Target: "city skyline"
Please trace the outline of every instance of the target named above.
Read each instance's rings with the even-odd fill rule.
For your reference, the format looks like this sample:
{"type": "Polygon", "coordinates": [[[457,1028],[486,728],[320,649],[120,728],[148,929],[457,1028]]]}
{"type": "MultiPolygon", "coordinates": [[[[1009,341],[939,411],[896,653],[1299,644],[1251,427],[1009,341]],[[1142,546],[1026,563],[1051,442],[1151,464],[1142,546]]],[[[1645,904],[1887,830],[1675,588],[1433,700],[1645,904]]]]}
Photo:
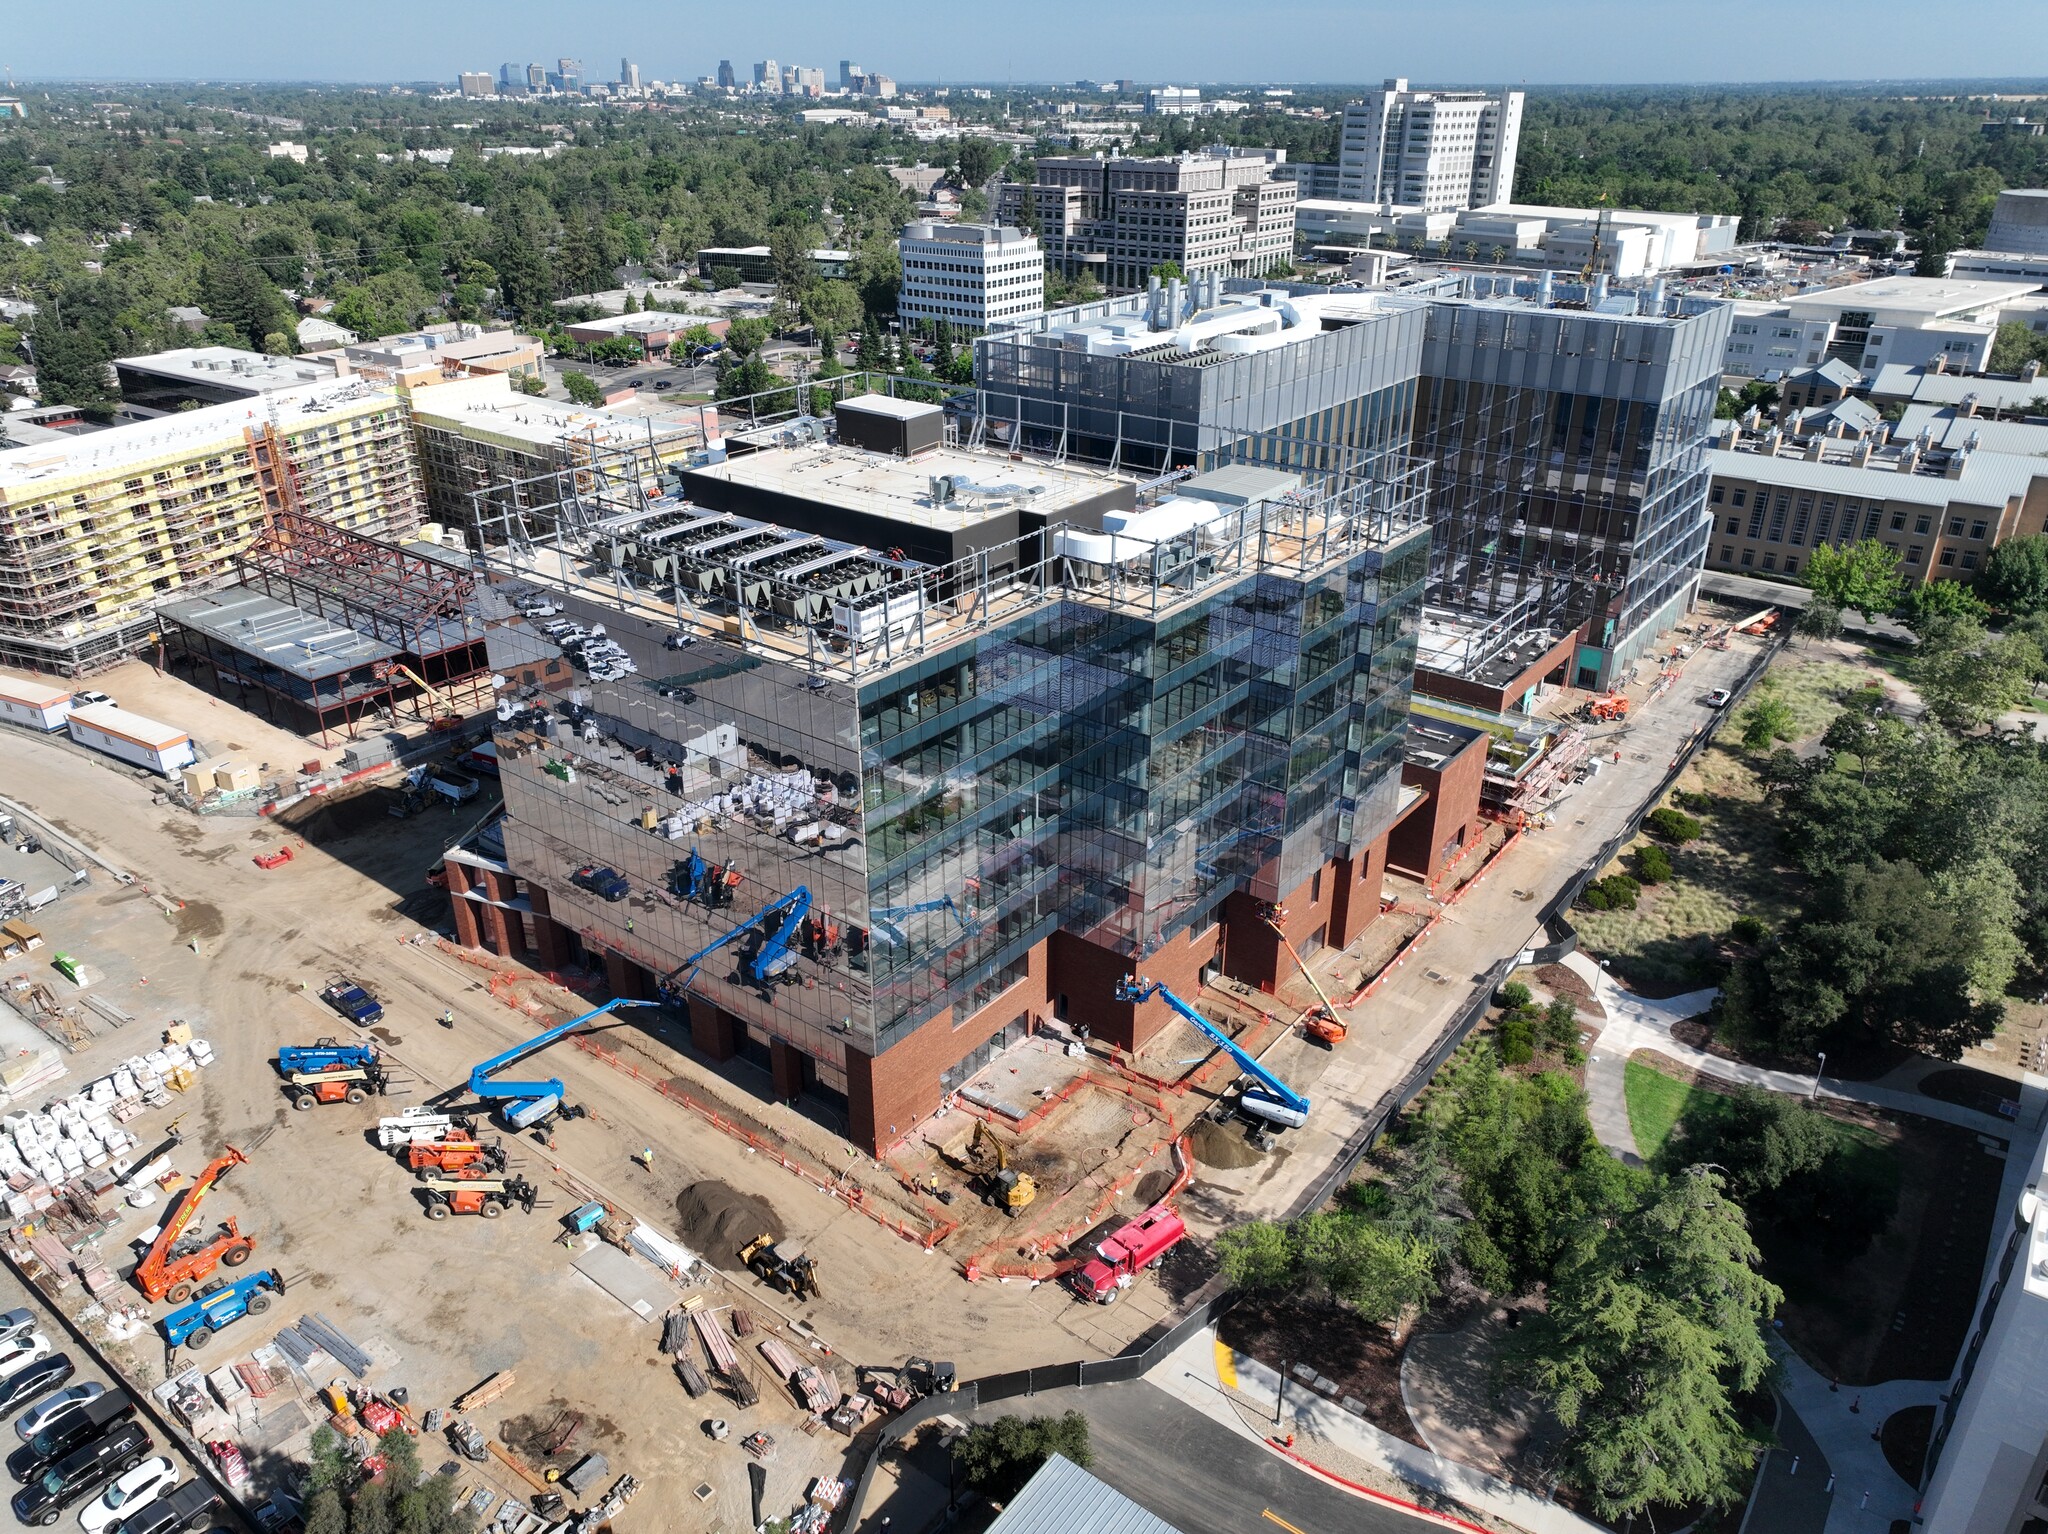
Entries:
{"type": "Polygon", "coordinates": [[[603,0],[568,15],[526,0],[485,5],[466,0],[430,9],[366,0],[351,27],[308,50],[305,39],[274,27],[272,10],[251,0],[197,0],[175,7],[109,0],[89,31],[59,13],[31,12],[17,18],[3,62],[17,81],[95,80],[341,83],[452,81],[460,70],[492,70],[508,58],[633,58],[645,79],[694,80],[715,70],[719,58],[781,57],[799,43],[829,69],[840,57],[853,57],[908,81],[1052,83],[1082,77],[1349,85],[1403,73],[1420,84],[1596,85],[2002,80],[2048,75],[2048,32],[2031,0],[1962,0],[1945,8],[1946,25],[1930,32],[1911,0],[1872,0],[1851,30],[1829,13],[1788,14],[1759,0],[1731,0],[1706,28],[1698,11],[1673,5],[1580,7],[1554,13],[1501,0],[1455,0],[1422,14],[1406,7],[1296,3],[1266,9],[1250,31],[1241,10],[1200,1],[1176,7],[1145,0],[1091,16],[1085,35],[1058,28],[996,40],[960,34],[951,12],[925,0],[899,0],[848,23],[845,10],[800,0],[773,23],[712,20],[685,35],[662,27],[644,11],[603,0]]]}

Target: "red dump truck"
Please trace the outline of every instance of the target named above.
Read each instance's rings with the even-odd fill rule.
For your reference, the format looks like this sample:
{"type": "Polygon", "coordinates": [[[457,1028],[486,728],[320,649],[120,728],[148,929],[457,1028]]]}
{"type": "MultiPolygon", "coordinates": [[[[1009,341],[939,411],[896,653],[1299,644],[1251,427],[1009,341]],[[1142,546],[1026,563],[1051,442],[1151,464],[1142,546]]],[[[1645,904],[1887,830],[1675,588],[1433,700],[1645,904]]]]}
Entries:
{"type": "Polygon", "coordinates": [[[1185,1223],[1166,1205],[1157,1205],[1115,1231],[1097,1247],[1096,1256],[1073,1274],[1073,1288],[1081,1298],[1103,1304],[1113,1303],[1144,1268],[1156,1265],[1186,1234],[1185,1223]]]}

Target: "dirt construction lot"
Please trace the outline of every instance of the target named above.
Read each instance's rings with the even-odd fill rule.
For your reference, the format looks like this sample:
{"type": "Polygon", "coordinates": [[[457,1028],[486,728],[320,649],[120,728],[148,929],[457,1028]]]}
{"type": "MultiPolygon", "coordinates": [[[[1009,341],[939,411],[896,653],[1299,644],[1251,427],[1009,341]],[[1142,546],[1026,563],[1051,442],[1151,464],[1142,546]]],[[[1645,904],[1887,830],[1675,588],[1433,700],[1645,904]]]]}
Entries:
{"type": "MultiPolygon", "coordinates": [[[[54,742],[0,729],[0,792],[135,876],[127,886],[100,871],[38,916],[51,947],[4,966],[46,979],[52,949],[80,955],[99,994],[135,1019],[118,1031],[105,1026],[52,1092],[70,1091],[156,1043],[158,1030],[181,1017],[214,1045],[218,1059],[186,1097],[135,1122],[146,1146],[179,1114],[186,1142],[172,1159],[189,1176],[225,1142],[260,1145],[206,1205],[207,1219],[235,1216],[290,1284],[277,1312],[224,1333],[204,1359],[208,1368],[243,1356],[301,1313],[318,1310],[384,1360],[366,1383],[407,1386],[416,1409],[443,1405],[496,1370],[517,1370],[517,1384],[477,1418],[485,1432],[536,1449],[581,1416],[565,1459],[594,1450],[644,1484],[622,1525],[648,1529],[743,1529],[754,1523],[741,1435],[762,1428],[779,1441],[760,1515],[787,1515],[813,1475],[842,1474],[848,1440],[829,1430],[804,1434],[801,1413],[749,1342],[740,1345],[763,1389],[760,1407],[688,1398],[658,1348],[659,1328],[576,1268],[585,1251],[560,1244],[562,1215],[595,1194],[679,1239],[679,1199],[696,1184],[718,1183],[752,1199],[816,1258],[824,1297],[800,1308],[742,1273],[687,1292],[634,1258],[654,1309],[698,1292],[710,1306],[745,1305],[811,1360],[837,1364],[850,1389],[854,1363],[900,1364],[908,1354],[956,1360],[965,1376],[1117,1351],[1161,1305],[1082,1306],[1055,1285],[965,1283],[948,1257],[921,1249],[583,1051],[560,1045],[538,1060],[591,1115],[557,1127],[552,1148],[529,1137],[512,1145],[514,1162],[553,1207],[494,1220],[426,1221],[410,1174],[369,1142],[376,1116],[463,1082],[470,1066],[537,1029],[486,989],[489,975],[426,942],[446,905],[423,881],[456,823],[446,815],[356,817],[346,833],[298,847],[292,863],[265,872],[251,858],[290,838],[268,820],[200,818],[152,803],[152,781],[54,742]],[[376,1036],[404,1083],[397,1099],[290,1113],[272,1065],[277,1047],[350,1031],[314,995],[337,972],[370,981],[388,1009],[376,1036]],[[700,1428],[712,1416],[732,1422],[732,1438],[715,1444],[700,1428]],[[651,1148],[651,1171],[630,1159],[651,1148]]],[[[129,1210],[101,1246],[110,1266],[126,1269],[128,1239],[162,1212],[129,1210]]],[[[818,1143],[819,1131],[787,1109],[755,1101],[747,1108],[771,1128],[818,1143]]],[[[130,1345],[135,1368],[162,1377],[162,1345],[149,1333],[130,1345]]],[[[514,1495],[532,1490],[495,1464],[462,1472],[514,1495]]],[[[657,1032],[634,1043],[688,1067],[657,1032]]],[[[739,1267],[730,1244],[702,1254],[729,1272],[739,1267]]]]}

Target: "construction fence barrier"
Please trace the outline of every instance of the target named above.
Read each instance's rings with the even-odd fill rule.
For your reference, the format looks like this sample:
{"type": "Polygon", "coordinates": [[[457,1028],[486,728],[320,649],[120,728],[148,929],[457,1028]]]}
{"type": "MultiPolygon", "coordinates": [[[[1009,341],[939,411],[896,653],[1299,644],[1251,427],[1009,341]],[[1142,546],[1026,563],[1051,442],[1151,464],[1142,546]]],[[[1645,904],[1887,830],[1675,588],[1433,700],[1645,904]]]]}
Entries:
{"type": "Polygon", "coordinates": [[[886,1229],[929,1251],[958,1228],[958,1222],[936,1218],[930,1228],[922,1231],[872,1205],[864,1188],[827,1176],[791,1155],[782,1145],[730,1119],[667,1080],[652,1076],[586,1035],[572,1036],[574,1046],[699,1116],[704,1121],[886,1229]]]}

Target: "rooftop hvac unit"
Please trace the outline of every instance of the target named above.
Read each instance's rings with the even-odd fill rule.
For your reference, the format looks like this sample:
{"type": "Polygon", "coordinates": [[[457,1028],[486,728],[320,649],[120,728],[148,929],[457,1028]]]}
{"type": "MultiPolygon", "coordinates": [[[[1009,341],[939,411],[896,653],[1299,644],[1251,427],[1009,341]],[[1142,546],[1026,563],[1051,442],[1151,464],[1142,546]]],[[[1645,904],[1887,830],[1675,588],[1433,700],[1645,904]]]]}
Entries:
{"type": "Polygon", "coordinates": [[[834,632],[840,637],[862,646],[880,642],[885,635],[895,635],[907,631],[918,621],[924,606],[922,589],[917,589],[881,600],[872,596],[857,602],[834,601],[831,608],[834,632]]]}

